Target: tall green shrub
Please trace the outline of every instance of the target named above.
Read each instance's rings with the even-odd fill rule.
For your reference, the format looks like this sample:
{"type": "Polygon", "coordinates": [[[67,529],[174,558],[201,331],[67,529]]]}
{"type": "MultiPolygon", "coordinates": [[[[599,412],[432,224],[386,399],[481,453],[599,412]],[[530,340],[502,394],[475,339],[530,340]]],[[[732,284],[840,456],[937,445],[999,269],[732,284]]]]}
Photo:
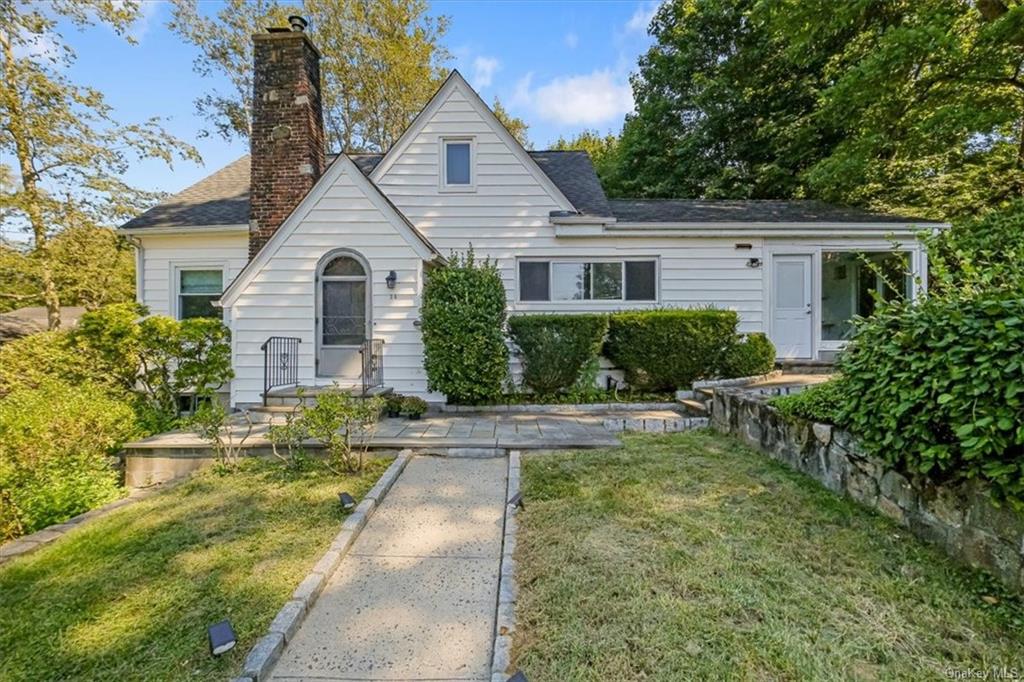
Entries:
{"type": "Polygon", "coordinates": [[[19,388],[0,400],[0,535],[7,538],[37,530],[51,524],[60,522],[114,498],[119,494],[118,476],[108,455],[135,432],[135,417],[129,404],[108,396],[108,389],[89,383],[73,385],[49,379],[35,388],[19,388]]]}
{"type": "Polygon", "coordinates": [[[719,374],[725,378],[745,377],[765,374],[774,368],[776,353],[775,347],[765,334],[757,332],[736,337],[723,355],[722,364],[719,374]]]}
{"type": "Polygon", "coordinates": [[[519,349],[523,364],[523,382],[538,394],[547,395],[570,389],[575,386],[583,370],[599,356],[604,338],[608,329],[608,315],[581,314],[577,315],[528,315],[512,316],[508,322],[510,337],[519,349]]]}
{"type": "Polygon", "coordinates": [[[858,322],[855,335],[840,359],[845,397],[839,416],[860,439],[866,451],[901,469],[940,478],[981,478],[991,483],[997,495],[1024,502],[1024,299],[1020,295],[994,292],[974,296],[958,292],[949,295],[928,297],[915,304],[903,301],[878,306],[872,318],[858,322]]]}
{"type": "Polygon", "coordinates": [[[608,339],[605,345],[605,354],[618,366],[624,369],[627,383],[641,390],[669,391],[688,386],[695,380],[716,376],[722,364],[724,354],[735,339],[739,316],[733,311],[708,309],[690,310],[665,310],[621,312],[610,316],[608,339]]]}
{"type": "Polygon", "coordinates": [[[464,256],[454,255],[449,263],[428,273],[424,287],[421,314],[424,349],[424,364],[430,389],[444,393],[450,402],[477,403],[495,399],[500,395],[508,373],[508,352],[503,331],[506,315],[505,289],[496,266],[489,261],[477,262],[471,250],[464,256]]]}
{"type": "Polygon", "coordinates": [[[118,383],[108,372],[105,364],[100,364],[94,354],[77,346],[74,342],[72,332],[67,329],[34,334],[9,342],[0,347],[0,398],[16,390],[36,388],[48,380],[57,379],[73,385],[86,381],[113,386],[118,383]]]}

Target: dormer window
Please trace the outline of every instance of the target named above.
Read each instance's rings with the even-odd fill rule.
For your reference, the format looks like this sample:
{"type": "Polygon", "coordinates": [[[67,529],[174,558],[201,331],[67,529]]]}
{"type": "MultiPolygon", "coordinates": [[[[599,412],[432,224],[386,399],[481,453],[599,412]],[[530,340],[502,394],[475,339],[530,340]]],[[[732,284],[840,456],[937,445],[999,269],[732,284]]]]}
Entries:
{"type": "Polygon", "coordinates": [[[472,138],[441,138],[441,189],[449,191],[471,191],[475,190],[474,155],[474,146],[472,138]]]}

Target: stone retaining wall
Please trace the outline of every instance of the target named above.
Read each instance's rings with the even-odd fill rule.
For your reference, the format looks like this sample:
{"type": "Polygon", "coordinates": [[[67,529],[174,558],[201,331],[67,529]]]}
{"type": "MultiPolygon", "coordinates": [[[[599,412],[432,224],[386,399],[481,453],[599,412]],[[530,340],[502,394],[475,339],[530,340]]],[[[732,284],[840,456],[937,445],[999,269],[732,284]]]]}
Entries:
{"type": "Polygon", "coordinates": [[[862,504],[882,512],[910,530],[917,537],[941,546],[952,558],[989,572],[1013,589],[1024,590],[1024,514],[994,506],[985,488],[976,482],[957,485],[938,485],[922,477],[909,478],[866,455],[849,433],[829,425],[798,419],[786,419],[767,403],[768,395],[745,392],[741,389],[715,390],[711,421],[712,427],[721,432],[732,434],[775,459],[814,478],[831,490],[848,496],[862,504]]]}

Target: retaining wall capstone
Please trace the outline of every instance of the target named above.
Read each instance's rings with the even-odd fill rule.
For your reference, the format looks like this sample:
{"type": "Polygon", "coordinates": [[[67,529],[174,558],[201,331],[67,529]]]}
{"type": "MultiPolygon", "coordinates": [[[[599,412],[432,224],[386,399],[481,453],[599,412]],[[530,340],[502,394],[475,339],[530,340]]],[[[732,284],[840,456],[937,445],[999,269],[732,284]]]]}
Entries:
{"type": "Polygon", "coordinates": [[[787,465],[812,477],[833,491],[850,497],[862,504],[886,514],[918,537],[941,547],[953,558],[969,565],[986,570],[1012,589],[1024,592],[1024,515],[1005,506],[995,507],[986,488],[976,481],[959,484],[941,485],[921,476],[909,477],[868,456],[850,433],[829,425],[793,418],[785,418],[767,402],[770,396],[737,389],[715,390],[712,407],[711,427],[719,431],[737,436],[748,445],[787,465]]]}

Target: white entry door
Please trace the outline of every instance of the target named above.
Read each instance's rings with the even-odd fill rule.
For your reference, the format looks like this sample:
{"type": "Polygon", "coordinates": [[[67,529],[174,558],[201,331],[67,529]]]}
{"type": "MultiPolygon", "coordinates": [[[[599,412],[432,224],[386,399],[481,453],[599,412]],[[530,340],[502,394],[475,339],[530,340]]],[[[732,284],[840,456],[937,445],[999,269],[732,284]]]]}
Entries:
{"type": "Polygon", "coordinates": [[[812,324],[813,320],[812,299],[812,255],[800,255],[775,255],[772,262],[772,340],[776,347],[778,358],[812,358],[812,324]]]}

